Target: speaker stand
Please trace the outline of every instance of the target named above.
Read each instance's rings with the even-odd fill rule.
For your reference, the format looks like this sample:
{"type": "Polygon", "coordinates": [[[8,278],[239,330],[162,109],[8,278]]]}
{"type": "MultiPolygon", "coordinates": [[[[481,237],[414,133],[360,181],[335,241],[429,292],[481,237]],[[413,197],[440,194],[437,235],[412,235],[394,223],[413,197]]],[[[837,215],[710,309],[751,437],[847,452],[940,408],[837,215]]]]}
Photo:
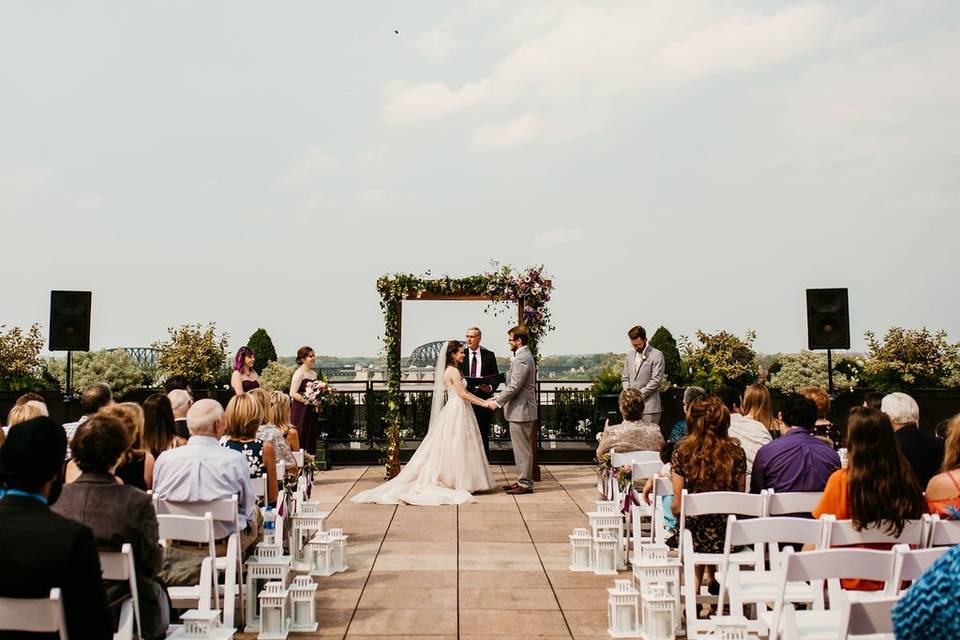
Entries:
{"type": "Polygon", "coordinates": [[[828,394],[831,399],[835,398],[834,386],[833,382],[832,363],[832,349],[827,349],[828,367],[828,394]]]}

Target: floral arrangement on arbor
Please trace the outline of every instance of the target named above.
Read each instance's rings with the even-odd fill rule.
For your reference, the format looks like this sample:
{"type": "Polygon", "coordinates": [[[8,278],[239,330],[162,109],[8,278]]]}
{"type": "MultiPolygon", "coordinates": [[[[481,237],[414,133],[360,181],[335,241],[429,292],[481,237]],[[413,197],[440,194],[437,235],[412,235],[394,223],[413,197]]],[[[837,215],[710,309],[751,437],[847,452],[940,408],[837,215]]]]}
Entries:
{"type": "Polygon", "coordinates": [[[18,391],[47,389],[55,387],[45,372],[40,355],[45,343],[39,324],[34,324],[26,331],[19,327],[15,327],[5,330],[4,325],[0,325],[0,390],[18,391]]]}
{"type": "Polygon", "coordinates": [[[542,265],[521,269],[493,262],[491,271],[479,275],[455,278],[446,275],[433,278],[429,271],[423,275],[402,273],[382,275],[375,284],[381,297],[380,304],[385,324],[384,347],[387,369],[387,405],[386,409],[387,441],[385,452],[385,476],[389,479],[399,473],[400,465],[402,395],[400,391],[401,361],[399,346],[401,309],[403,300],[419,299],[426,295],[455,298],[459,296],[490,300],[490,307],[496,316],[516,303],[522,310],[523,323],[530,335],[530,351],[538,358],[538,342],[550,331],[554,329],[547,304],[550,300],[554,287],[552,278],[546,274],[542,265]]]}
{"type": "Polygon", "coordinates": [[[211,322],[205,327],[198,323],[184,325],[178,328],[169,328],[169,340],[156,342],[151,346],[158,350],[157,361],[158,376],[162,380],[179,377],[196,386],[215,385],[226,363],[227,353],[227,333],[217,333],[216,324],[211,322]]]}

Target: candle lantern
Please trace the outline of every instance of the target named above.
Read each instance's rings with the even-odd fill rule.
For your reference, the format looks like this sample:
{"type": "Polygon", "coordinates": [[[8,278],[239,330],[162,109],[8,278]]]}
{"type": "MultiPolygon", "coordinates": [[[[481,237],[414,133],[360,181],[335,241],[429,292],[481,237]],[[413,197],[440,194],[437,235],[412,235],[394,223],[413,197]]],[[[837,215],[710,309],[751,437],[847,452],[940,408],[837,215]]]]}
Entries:
{"type": "Polygon", "coordinates": [[[674,598],[662,584],[652,583],[642,595],[642,621],[643,637],[647,640],[675,640],[676,634],[675,611],[675,603],[674,598]]]}
{"type": "Polygon", "coordinates": [[[335,543],[329,532],[319,532],[307,543],[308,556],[310,567],[310,575],[326,577],[332,575],[337,571],[334,568],[334,549],[335,543]]]}
{"type": "Polygon", "coordinates": [[[301,575],[294,579],[289,588],[292,619],[290,630],[294,632],[315,632],[318,627],[315,616],[315,596],[318,586],[309,576],[301,575]]]}
{"type": "Polygon", "coordinates": [[[258,544],[254,555],[246,562],[245,605],[245,632],[250,633],[261,630],[260,611],[258,593],[260,585],[267,582],[278,582],[284,586],[288,584],[290,568],[290,557],[282,555],[282,548],[278,545],[265,542],[258,544]]]}
{"type": "Polygon", "coordinates": [[[608,532],[601,532],[599,535],[593,538],[593,570],[596,575],[617,575],[616,558],[616,548],[617,542],[613,535],[608,532]]]}
{"type": "Polygon", "coordinates": [[[641,637],[639,626],[639,593],[633,586],[630,580],[615,580],[614,587],[608,589],[608,632],[612,638],[632,638],[641,637]]]}
{"type": "MultiPolygon", "coordinates": [[[[612,513],[605,509],[604,511],[592,512],[587,514],[592,536],[595,540],[598,535],[605,532],[611,534],[616,541],[615,567],[619,570],[626,569],[626,554],[624,530],[624,515],[617,510],[612,513]]],[[[597,504],[599,509],[603,503],[599,502],[597,504]]]]}
{"type": "Polygon", "coordinates": [[[711,621],[714,628],[712,633],[712,637],[722,640],[748,640],[750,636],[748,634],[748,620],[742,616],[712,616],[711,621]]]}
{"type": "Polygon", "coordinates": [[[342,572],[347,570],[347,542],[348,536],[344,535],[342,528],[332,528],[329,532],[331,540],[333,541],[333,553],[332,557],[333,569],[336,572],[342,572]]]}
{"type": "Polygon", "coordinates": [[[589,531],[585,528],[575,528],[572,535],[569,536],[571,547],[571,552],[570,571],[577,572],[592,571],[592,538],[589,531]]]}
{"type": "Polygon", "coordinates": [[[289,622],[287,616],[288,591],[281,582],[268,582],[265,586],[263,591],[259,594],[261,614],[261,630],[257,637],[258,640],[286,640],[289,630],[289,622]]]}
{"type": "Polygon", "coordinates": [[[310,570],[309,563],[304,555],[305,544],[314,537],[316,533],[323,531],[328,513],[319,510],[319,504],[305,501],[295,515],[291,518],[289,540],[289,545],[293,570],[298,571],[306,571],[310,570]]]}
{"type": "Polygon", "coordinates": [[[639,551],[639,554],[634,556],[633,569],[634,580],[641,594],[645,593],[652,584],[659,584],[665,587],[670,595],[674,598],[675,606],[675,622],[679,625],[681,588],[680,584],[680,572],[681,564],[678,558],[670,556],[668,547],[664,544],[654,543],[643,544],[639,551]]]}
{"type": "Polygon", "coordinates": [[[234,634],[234,630],[220,627],[219,610],[205,610],[193,609],[183,613],[180,617],[182,626],[168,636],[167,640],[230,640],[234,634]]]}

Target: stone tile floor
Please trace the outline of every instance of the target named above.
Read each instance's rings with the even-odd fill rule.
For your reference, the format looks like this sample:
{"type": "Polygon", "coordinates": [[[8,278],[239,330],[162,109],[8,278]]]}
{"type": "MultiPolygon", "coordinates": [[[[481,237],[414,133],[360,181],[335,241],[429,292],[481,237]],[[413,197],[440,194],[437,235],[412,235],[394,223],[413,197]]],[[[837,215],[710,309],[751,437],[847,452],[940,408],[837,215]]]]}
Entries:
{"type": "MultiPolygon", "coordinates": [[[[591,466],[544,466],[534,494],[513,497],[499,490],[476,497],[476,502],[460,506],[424,507],[353,504],[348,497],[381,483],[381,467],[347,467],[320,474],[313,496],[331,512],[327,525],[342,528],[349,536],[349,571],[327,578],[319,578],[316,602],[319,627],[317,634],[291,634],[290,638],[395,638],[460,638],[466,640],[490,638],[607,638],[606,590],[614,578],[569,572],[569,535],[575,526],[587,526],[586,512],[592,509],[597,498],[595,474],[591,466]]],[[[514,481],[511,466],[493,468],[498,482],[514,481]]],[[[236,634],[236,638],[253,639],[257,634],[236,634]]]]}

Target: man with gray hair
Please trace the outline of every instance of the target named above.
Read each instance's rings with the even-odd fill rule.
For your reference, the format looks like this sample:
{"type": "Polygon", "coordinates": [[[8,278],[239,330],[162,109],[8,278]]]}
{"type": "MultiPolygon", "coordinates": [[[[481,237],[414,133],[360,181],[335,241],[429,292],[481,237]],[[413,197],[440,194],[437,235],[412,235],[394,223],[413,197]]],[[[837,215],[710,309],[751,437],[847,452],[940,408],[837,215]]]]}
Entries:
{"type": "Polygon", "coordinates": [[[915,399],[904,393],[896,392],[884,396],[881,402],[881,411],[889,417],[893,426],[897,440],[902,452],[917,476],[921,489],[925,489],[930,479],[940,471],[944,456],[944,442],[935,437],[919,431],[919,407],[915,399]]]}
{"type": "Polygon", "coordinates": [[[187,425],[187,414],[194,401],[188,391],[181,389],[173,389],[167,395],[174,413],[176,434],[179,437],[187,439],[191,436],[187,425]]]}
{"type": "MultiPolygon", "coordinates": [[[[202,399],[195,403],[187,412],[187,423],[191,435],[186,445],[162,452],[157,458],[154,469],[153,490],[155,495],[167,501],[182,503],[207,502],[238,497],[240,536],[241,548],[245,551],[257,541],[261,518],[250,479],[250,471],[243,455],[237,451],[220,446],[218,441],[225,428],[223,407],[213,399],[202,399]]],[[[206,545],[174,541],[166,549],[163,566],[159,575],[167,585],[192,585],[199,580],[201,562],[208,552],[206,545]]],[[[217,522],[213,523],[218,555],[225,553],[228,537],[237,531],[233,523],[217,522]]]]}
{"type": "Polygon", "coordinates": [[[100,409],[113,403],[112,391],[108,385],[104,383],[95,383],[86,387],[83,391],[81,397],[81,409],[83,413],[82,417],[77,421],[63,424],[67,439],[67,444],[66,459],[72,458],[72,454],[69,445],[79,426],[88,420],[89,417],[97,413],[100,409]]]}

